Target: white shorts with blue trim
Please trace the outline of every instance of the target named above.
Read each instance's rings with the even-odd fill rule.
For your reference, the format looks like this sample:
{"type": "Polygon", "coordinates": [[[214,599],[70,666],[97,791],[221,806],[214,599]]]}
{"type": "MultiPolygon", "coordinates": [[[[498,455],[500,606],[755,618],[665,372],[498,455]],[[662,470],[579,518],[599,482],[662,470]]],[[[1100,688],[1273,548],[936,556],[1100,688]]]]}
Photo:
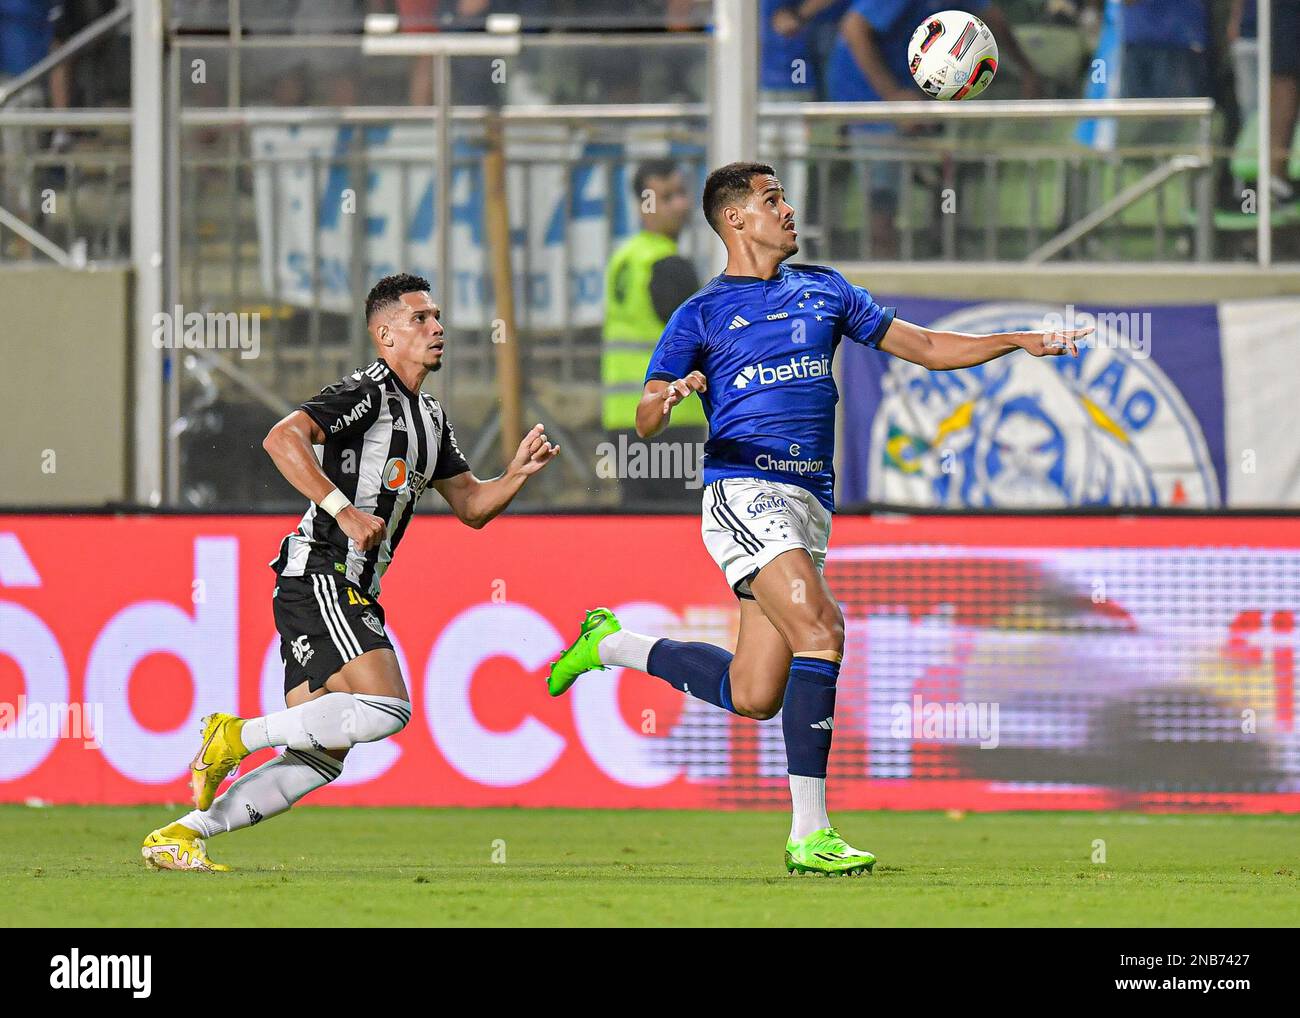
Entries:
{"type": "Polygon", "coordinates": [[[728,583],[739,598],[754,599],[748,583],[760,570],[785,551],[801,548],[807,551],[819,571],[823,570],[831,529],[831,514],[810,491],[795,485],[756,478],[727,478],[714,481],[704,489],[702,515],[702,535],[708,552],[724,573],[728,583]]]}

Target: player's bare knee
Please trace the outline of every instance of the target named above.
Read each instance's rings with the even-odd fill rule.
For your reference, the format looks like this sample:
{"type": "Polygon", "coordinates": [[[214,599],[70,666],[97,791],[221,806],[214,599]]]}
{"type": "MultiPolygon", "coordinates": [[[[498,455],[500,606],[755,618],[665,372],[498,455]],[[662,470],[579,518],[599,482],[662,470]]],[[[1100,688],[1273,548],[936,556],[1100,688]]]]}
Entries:
{"type": "Polygon", "coordinates": [[[768,720],[776,716],[781,707],[781,702],[768,697],[758,696],[736,696],[733,691],[733,705],[736,712],[742,716],[755,720],[768,720]]]}
{"type": "Polygon", "coordinates": [[[825,606],[821,607],[809,618],[797,627],[793,637],[794,642],[793,649],[796,653],[812,651],[831,652],[842,655],[845,641],[843,616],[838,607],[832,602],[828,602],[825,606]]]}

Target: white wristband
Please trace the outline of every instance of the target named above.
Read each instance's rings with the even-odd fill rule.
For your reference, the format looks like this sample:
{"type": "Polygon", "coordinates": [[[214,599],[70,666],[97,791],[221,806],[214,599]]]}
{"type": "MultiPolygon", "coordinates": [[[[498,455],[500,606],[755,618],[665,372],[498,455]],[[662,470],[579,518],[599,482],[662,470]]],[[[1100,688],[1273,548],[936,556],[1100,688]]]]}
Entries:
{"type": "Polygon", "coordinates": [[[323,499],[319,503],[321,510],[336,518],[339,512],[351,505],[350,500],[339,489],[335,488],[323,499]]]}

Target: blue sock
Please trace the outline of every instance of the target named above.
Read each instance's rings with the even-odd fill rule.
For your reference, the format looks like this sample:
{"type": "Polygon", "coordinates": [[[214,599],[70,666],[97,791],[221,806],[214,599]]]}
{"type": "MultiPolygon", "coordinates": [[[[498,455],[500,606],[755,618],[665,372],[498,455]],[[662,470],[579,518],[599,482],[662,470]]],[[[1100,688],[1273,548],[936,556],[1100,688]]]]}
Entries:
{"type": "Polygon", "coordinates": [[[695,642],[679,642],[664,638],[656,641],[650,649],[646,670],[650,674],[663,679],[679,690],[735,714],[731,696],[729,668],[733,655],[721,648],[711,644],[695,642]]]}
{"type": "Polygon", "coordinates": [[[832,733],[830,725],[834,714],[836,685],[840,667],[838,663],[817,658],[795,656],[792,661],[782,713],[789,774],[821,778],[826,777],[832,733]]]}

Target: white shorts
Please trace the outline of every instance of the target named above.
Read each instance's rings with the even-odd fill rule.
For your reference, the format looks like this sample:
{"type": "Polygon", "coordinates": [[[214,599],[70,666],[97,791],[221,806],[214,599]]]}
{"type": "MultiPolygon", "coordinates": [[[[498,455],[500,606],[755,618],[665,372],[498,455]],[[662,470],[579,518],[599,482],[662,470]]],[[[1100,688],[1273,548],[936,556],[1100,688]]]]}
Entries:
{"type": "Polygon", "coordinates": [[[796,485],[755,478],[726,478],[709,484],[703,494],[702,535],[708,552],[724,573],[729,584],[738,597],[753,600],[749,582],[758,571],[783,552],[798,548],[807,550],[818,570],[823,570],[831,528],[831,514],[810,491],[796,485]]]}

